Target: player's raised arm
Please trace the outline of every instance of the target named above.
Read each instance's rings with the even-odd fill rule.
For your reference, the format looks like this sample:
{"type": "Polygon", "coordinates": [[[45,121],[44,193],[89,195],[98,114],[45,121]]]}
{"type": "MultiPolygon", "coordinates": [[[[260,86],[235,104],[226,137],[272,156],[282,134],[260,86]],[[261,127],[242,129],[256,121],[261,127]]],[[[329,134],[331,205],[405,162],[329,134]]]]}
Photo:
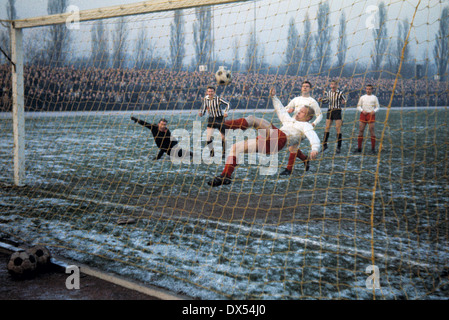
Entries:
{"type": "Polygon", "coordinates": [[[276,96],[275,93],[276,93],[274,89],[270,90],[270,95],[272,99],[273,105],[274,108],[280,121],[284,124],[287,122],[291,122],[294,121],[292,117],[288,114],[288,112],[284,107],[281,102],[276,96]]]}
{"type": "Polygon", "coordinates": [[[287,104],[289,105],[285,106],[285,110],[289,113],[291,113],[295,111],[295,99],[293,99],[287,104]]]}
{"type": "Polygon", "coordinates": [[[142,120],[136,118],[132,116],[131,115],[131,120],[137,123],[138,124],[143,126],[151,130],[155,127],[156,127],[156,126],[150,123],[148,123],[142,120]]]}

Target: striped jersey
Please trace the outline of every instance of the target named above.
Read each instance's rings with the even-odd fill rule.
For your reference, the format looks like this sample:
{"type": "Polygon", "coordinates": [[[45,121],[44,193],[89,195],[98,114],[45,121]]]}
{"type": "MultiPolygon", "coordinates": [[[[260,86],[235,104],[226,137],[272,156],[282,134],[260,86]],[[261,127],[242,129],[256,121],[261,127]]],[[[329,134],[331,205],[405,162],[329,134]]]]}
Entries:
{"type": "Polygon", "coordinates": [[[223,113],[227,113],[230,107],[230,103],[219,97],[219,96],[215,95],[211,100],[208,95],[204,98],[201,110],[201,114],[205,114],[206,110],[208,112],[210,117],[222,117],[223,113]],[[224,111],[220,108],[221,105],[225,105],[226,107],[224,111]]]}
{"type": "Polygon", "coordinates": [[[343,105],[343,101],[346,101],[346,97],[344,95],[342,91],[338,90],[334,92],[331,89],[330,91],[326,91],[324,94],[323,103],[328,103],[328,110],[341,110],[341,109],[343,105]]]}

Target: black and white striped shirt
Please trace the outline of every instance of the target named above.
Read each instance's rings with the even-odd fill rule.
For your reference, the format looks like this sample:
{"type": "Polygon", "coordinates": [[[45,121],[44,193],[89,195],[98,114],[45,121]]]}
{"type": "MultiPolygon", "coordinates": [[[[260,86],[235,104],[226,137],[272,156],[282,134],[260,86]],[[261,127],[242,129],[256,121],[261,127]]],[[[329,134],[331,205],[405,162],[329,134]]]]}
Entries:
{"type": "Polygon", "coordinates": [[[203,113],[204,115],[207,110],[208,112],[210,117],[222,117],[223,113],[227,113],[230,107],[230,103],[226,101],[218,96],[214,96],[211,100],[208,95],[203,99],[203,104],[201,110],[202,115],[203,113]],[[220,108],[220,105],[225,105],[226,107],[224,111],[220,108]]]}
{"type": "Polygon", "coordinates": [[[322,99],[323,103],[328,103],[328,110],[341,110],[343,103],[343,101],[346,101],[346,97],[344,95],[342,91],[338,90],[334,92],[331,90],[324,93],[324,98],[322,99]]]}

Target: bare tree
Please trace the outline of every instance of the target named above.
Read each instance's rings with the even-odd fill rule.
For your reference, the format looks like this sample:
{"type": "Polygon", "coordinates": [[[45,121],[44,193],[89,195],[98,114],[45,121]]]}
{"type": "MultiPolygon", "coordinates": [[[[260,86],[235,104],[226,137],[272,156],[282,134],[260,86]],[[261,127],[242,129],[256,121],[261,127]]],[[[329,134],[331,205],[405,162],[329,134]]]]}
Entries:
{"type": "Polygon", "coordinates": [[[116,26],[114,32],[113,36],[112,51],[112,64],[113,68],[122,68],[125,64],[125,58],[127,47],[127,35],[126,18],[122,16],[122,17],[118,18],[116,26]]]}
{"type": "Polygon", "coordinates": [[[197,65],[210,65],[210,61],[212,50],[211,8],[209,7],[200,7],[195,9],[196,19],[193,25],[194,47],[195,48],[196,62],[197,65]]]}
{"type": "Polygon", "coordinates": [[[139,31],[135,49],[136,53],[136,68],[139,69],[147,68],[147,69],[151,68],[154,52],[153,44],[151,42],[147,37],[147,33],[143,25],[142,25],[139,31]]]}
{"type": "MultiPolygon", "coordinates": [[[[9,51],[9,39],[8,34],[6,30],[0,30],[0,48],[9,56],[10,56],[9,51]]],[[[4,53],[0,53],[0,63],[3,63],[6,59],[3,54],[4,53]]]]}
{"type": "Polygon", "coordinates": [[[338,50],[337,55],[338,67],[341,68],[341,72],[343,71],[344,65],[346,61],[347,45],[346,24],[346,16],[344,12],[345,11],[343,11],[340,17],[339,24],[339,31],[338,50]]]}
{"type": "MultiPolygon", "coordinates": [[[[49,61],[49,63],[55,66],[59,66],[64,65],[66,59],[66,55],[69,50],[69,36],[70,38],[69,30],[65,24],[60,24],[56,25],[51,25],[49,28],[46,50],[49,61]]],[[[68,5],[68,0],[48,0],[47,9],[49,15],[66,12],[65,11],[68,5]]]]}
{"type": "Polygon", "coordinates": [[[234,39],[233,44],[233,58],[231,71],[239,71],[240,69],[240,65],[239,46],[239,41],[236,39],[234,39]]]}
{"type": "Polygon", "coordinates": [[[398,26],[398,31],[397,35],[396,44],[392,53],[390,53],[389,58],[390,67],[392,72],[397,74],[398,70],[402,60],[402,65],[401,74],[404,76],[412,76],[413,72],[410,70],[411,66],[410,62],[411,58],[410,46],[406,41],[409,28],[409,22],[407,18],[405,20],[399,21],[398,26]]]}
{"type": "Polygon", "coordinates": [[[258,42],[257,35],[253,31],[249,36],[248,46],[247,47],[245,63],[246,63],[246,71],[255,73],[259,70],[263,63],[263,47],[258,44],[258,42]]]}
{"type": "Polygon", "coordinates": [[[381,70],[384,57],[386,53],[387,49],[388,42],[387,37],[387,11],[384,2],[381,2],[378,7],[378,12],[376,18],[378,24],[373,30],[374,46],[372,54],[372,71],[377,72],[381,70]]]}
{"type": "Polygon", "coordinates": [[[290,18],[287,41],[287,46],[285,54],[285,63],[287,66],[287,73],[291,75],[298,75],[299,71],[300,63],[301,59],[300,40],[299,32],[296,27],[294,18],[290,18]]]}
{"type": "Polygon", "coordinates": [[[301,43],[301,47],[303,48],[302,53],[300,72],[301,76],[307,75],[311,69],[311,66],[313,62],[312,52],[313,46],[313,37],[311,31],[311,25],[308,13],[306,13],[304,24],[304,34],[301,43]]]}
{"type": "Polygon", "coordinates": [[[435,36],[434,57],[437,70],[437,74],[442,82],[447,76],[448,63],[449,57],[449,7],[445,7],[442,12],[439,22],[439,30],[435,36]]]}
{"type": "Polygon", "coordinates": [[[8,0],[7,5],[6,3],[6,8],[8,20],[16,20],[17,18],[17,16],[15,6],[15,0],[8,0]]]}
{"type": "Polygon", "coordinates": [[[183,65],[183,60],[185,56],[185,46],[184,23],[184,19],[182,14],[182,10],[176,10],[174,13],[174,17],[173,22],[171,25],[170,50],[170,59],[172,66],[175,70],[181,70],[183,65]]]}
{"type": "Polygon", "coordinates": [[[103,68],[107,68],[109,61],[109,55],[108,40],[103,21],[99,20],[93,25],[91,32],[91,61],[94,67],[103,68]]]}
{"type": "MultiPolygon", "coordinates": [[[[3,24],[1,25],[5,27],[4,30],[0,30],[0,46],[5,53],[10,57],[11,53],[10,47],[9,24],[3,24]]],[[[8,1],[5,6],[6,7],[7,17],[8,20],[13,20],[17,19],[17,16],[15,6],[15,0],[8,0],[8,1]]],[[[1,62],[4,57],[0,52],[0,60],[1,62]]]]}
{"type": "Polygon", "coordinates": [[[319,73],[328,71],[331,61],[331,43],[332,41],[331,36],[332,32],[332,28],[330,24],[330,10],[328,2],[320,2],[318,7],[317,18],[318,29],[315,37],[316,47],[316,71],[319,73]]]}

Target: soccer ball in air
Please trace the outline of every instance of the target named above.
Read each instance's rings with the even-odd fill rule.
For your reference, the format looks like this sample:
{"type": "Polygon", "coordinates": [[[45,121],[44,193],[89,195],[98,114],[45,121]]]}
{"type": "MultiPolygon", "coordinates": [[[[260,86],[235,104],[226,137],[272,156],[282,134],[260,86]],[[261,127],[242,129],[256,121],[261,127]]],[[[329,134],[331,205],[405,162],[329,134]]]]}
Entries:
{"type": "Polygon", "coordinates": [[[8,263],[7,268],[9,272],[13,277],[18,278],[26,278],[34,276],[37,266],[37,262],[36,257],[32,254],[26,251],[17,251],[12,254],[8,263]]]}
{"type": "Polygon", "coordinates": [[[231,82],[232,78],[232,75],[230,71],[225,69],[224,67],[220,67],[218,71],[215,73],[215,77],[218,85],[227,85],[231,82]]]}
{"type": "Polygon", "coordinates": [[[36,245],[32,247],[27,249],[26,251],[31,254],[36,258],[37,265],[37,269],[42,270],[43,270],[48,267],[48,266],[50,262],[51,254],[49,250],[44,246],[40,245],[36,245]]]}

